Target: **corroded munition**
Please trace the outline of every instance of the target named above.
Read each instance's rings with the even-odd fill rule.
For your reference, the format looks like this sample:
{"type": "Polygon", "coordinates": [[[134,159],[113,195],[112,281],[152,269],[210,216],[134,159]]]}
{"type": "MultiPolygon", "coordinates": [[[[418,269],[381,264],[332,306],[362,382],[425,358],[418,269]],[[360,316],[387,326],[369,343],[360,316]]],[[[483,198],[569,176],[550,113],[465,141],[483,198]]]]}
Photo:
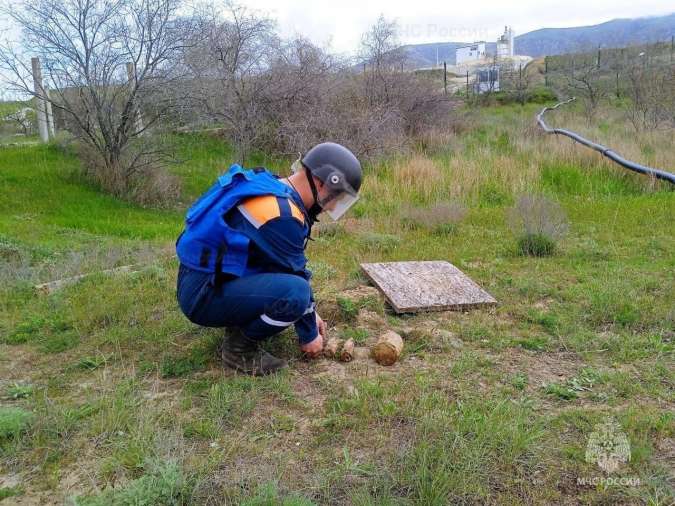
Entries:
{"type": "Polygon", "coordinates": [[[324,347],[323,353],[325,357],[332,358],[336,357],[338,349],[340,346],[341,341],[337,338],[331,337],[327,341],[324,347]]]}
{"type": "Polygon", "coordinates": [[[355,344],[353,339],[348,339],[344,344],[340,353],[340,360],[345,362],[349,362],[353,359],[354,349],[355,344]]]}
{"type": "Polygon", "coordinates": [[[375,361],[382,365],[392,365],[397,361],[401,354],[403,347],[403,341],[400,335],[392,331],[388,331],[379,337],[378,341],[372,350],[371,354],[375,361]]]}

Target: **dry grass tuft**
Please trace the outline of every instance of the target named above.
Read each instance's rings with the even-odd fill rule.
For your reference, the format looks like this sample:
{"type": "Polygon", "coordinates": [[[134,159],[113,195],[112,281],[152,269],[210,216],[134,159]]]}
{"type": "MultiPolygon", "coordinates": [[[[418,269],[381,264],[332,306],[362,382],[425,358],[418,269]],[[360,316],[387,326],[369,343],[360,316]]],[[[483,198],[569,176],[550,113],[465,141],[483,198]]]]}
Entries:
{"type": "Polygon", "coordinates": [[[467,211],[466,207],[460,203],[456,202],[448,202],[434,205],[430,207],[423,208],[407,205],[401,208],[399,216],[401,223],[412,229],[418,228],[441,232],[454,230],[457,224],[463,220],[466,215],[467,211]]]}
{"type": "Polygon", "coordinates": [[[392,168],[395,184],[403,187],[407,189],[414,190],[427,197],[431,196],[438,191],[439,187],[443,186],[443,173],[436,162],[429,158],[416,155],[411,158],[397,162],[392,168]]]}

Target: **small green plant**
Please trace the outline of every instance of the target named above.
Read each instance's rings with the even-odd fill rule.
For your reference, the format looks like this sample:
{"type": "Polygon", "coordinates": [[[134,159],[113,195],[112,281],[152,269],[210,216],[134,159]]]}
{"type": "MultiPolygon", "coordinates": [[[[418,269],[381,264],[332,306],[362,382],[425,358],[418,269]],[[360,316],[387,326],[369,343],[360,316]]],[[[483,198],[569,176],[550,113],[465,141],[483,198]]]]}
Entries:
{"type": "Polygon", "coordinates": [[[18,496],[23,494],[23,490],[19,487],[2,487],[4,488],[0,488],[0,501],[1,501],[7,498],[14,497],[18,496]]]}
{"type": "Polygon", "coordinates": [[[47,353],[58,353],[76,346],[79,341],[79,337],[76,333],[71,324],[59,317],[54,317],[46,318],[39,316],[31,316],[26,320],[17,325],[13,331],[4,338],[0,338],[0,342],[12,345],[30,343],[35,343],[39,345],[40,351],[47,353]]]}
{"type": "Polygon", "coordinates": [[[527,385],[529,381],[528,375],[522,372],[517,372],[511,379],[511,384],[515,389],[520,390],[524,390],[527,385]]]}
{"type": "Polygon", "coordinates": [[[5,337],[0,338],[6,344],[14,345],[27,343],[37,336],[45,322],[44,318],[34,316],[16,326],[13,331],[5,337]]]}
{"type": "Polygon", "coordinates": [[[181,468],[174,462],[156,463],[145,465],[151,471],[119,488],[109,488],[97,495],[74,498],[74,504],[78,506],[152,506],[184,504],[188,492],[187,481],[181,468]]]}
{"type": "Polygon", "coordinates": [[[74,348],[79,342],[79,336],[72,331],[60,333],[45,336],[39,347],[40,351],[52,354],[59,353],[74,348]]]}
{"type": "Polygon", "coordinates": [[[182,377],[197,371],[203,370],[206,366],[208,358],[204,350],[200,348],[195,348],[186,356],[172,357],[174,356],[168,356],[164,358],[160,366],[160,372],[163,378],[176,377],[182,377]]]}
{"type": "Polygon", "coordinates": [[[576,399],[578,396],[577,391],[565,385],[557,383],[552,383],[547,385],[544,390],[546,394],[551,395],[563,400],[569,400],[576,399]]]}
{"type": "Polygon", "coordinates": [[[81,358],[75,365],[76,369],[87,370],[94,370],[102,366],[106,363],[106,357],[103,355],[96,355],[94,356],[86,356],[81,358]]]}
{"type": "Polygon", "coordinates": [[[344,297],[338,296],[336,300],[341,313],[344,318],[348,321],[352,321],[356,319],[359,310],[359,306],[351,299],[344,297]]]}
{"type": "Polygon", "coordinates": [[[556,248],[556,244],[554,240],[547,236],[542,234],[525,234],[518,239],[517,246],[519,254],[525,256],[544,257],[554,255],[556,248]]]}
{"type": "Polygon", "coordinates": [[[495,182],[490,182],[482,185],[478,190],[478,198],[481,207],[492,207],[504,205],[509,203],[512,201],[512,197],[499,185],[495,182]]]}
{"type": "Polygon", "coordinates": [[[368,339],[369,333],[367,329],[359,328],[346,328],[341,331],[341,336],[345,339],[353,339],[356,345],[360,345],[365,344],[367,337],[368,339]]]}
{"type": "Polygon", "coordinates": [[[371,251],[388,252],[397,248],[401,244],[401,239],[398,235],[370,232],[365,232],[360,235],[360,243],[364,250],[371,251]]]}
{"type": "Polygon", "coordinates": [[[276,483],[272,482],[268,482],[258,486],[255,491],[253,496],[240,502],[240,506],[314,506],[314,502],[294,494],[285,497],[280,494],[276,483]]]}
{"type": "Polygon", "coordinates": [[[522,255],[542,257],[552,255],[556,250],[556,244],[566,233],[568,226],[566,215],[559,204],[545,197],[528,195],[523,195],[518,201],[514,207],[509,210],[509,220],[512,232],[516,235],[518,253],[522,255]]]}
{"type": "Polygon", "coordinates": [[[33,393],[34,389],[32,385],[28,385],[15,383],[7,388],[7,396],[12,399],[21,399],[30,397],[33,393]]]}
{"type": "Polygon", "coordinates": [[[555,333],[558,328],[560,324],[560,319],[555,313],[530,310],[528,313],[527,319],[529,322],[536,323],[542,326],[551,333],[555,333]]]}
{"type": "Polygon", "coordinates": [[[525,349],[533,351],[540,351],[546,349],[548,343],[548,339],[544,336],[536,336],[532,337],[527,337],[514,340],[516,344],[525,349]]]}
{"type": "Polygon", "coordinates": [[[564,384],[556,383],[551,383],[545,387],[545,393],[556,396],[561,399],[566,400],[574,399],[578,397],[578,392],[589,391],[597,384],[603,382],[602,376],[592,368],[586,367],[581,370],[578,375],[570,378],[564,384]]]}
{"type": "Polygon", "coordinates": [[[183,432],[184,436],[189,438],[198,437],[205,439],[215,439],[222,433],[221,429],[213,420],[205,419],[201,419],[187,422],[183,428],[183,432]]]}
{"type": "Polygon", "coordinates": [[[17,437],[27,429],[33,418],[33,414],[18,407],[0,407],[0,441],[12,439],[17,437]]]}

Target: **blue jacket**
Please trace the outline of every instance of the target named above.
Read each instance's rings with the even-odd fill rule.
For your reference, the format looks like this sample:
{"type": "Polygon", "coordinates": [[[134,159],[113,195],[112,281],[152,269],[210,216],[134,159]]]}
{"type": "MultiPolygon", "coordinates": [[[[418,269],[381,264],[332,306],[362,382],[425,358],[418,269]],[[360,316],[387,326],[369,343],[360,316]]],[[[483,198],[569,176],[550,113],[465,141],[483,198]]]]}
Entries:
{"type": "MultiPolygon", "coordinates": [[[[176,250],[181,263],[193,269],[209,273],[221,273],[240,277],[246,273],[248,260],[250,238],[241,231],[234,228],[224,219],[225,215],[242,201],[251,197],[267,195],[295,199],[291,188],[279,181],[277,177],[264,169],[247,170],[236,164],[231,166],[227,172],[219,177],[216,183],[191,206],[186,215],[185,228],[176,243],[176,250]]],[[[309,235],[309,223],[305,220],[306,235],[309,235]]],[[[303,254],[301,259],[295,260],[305,262],[303,254]]]]}

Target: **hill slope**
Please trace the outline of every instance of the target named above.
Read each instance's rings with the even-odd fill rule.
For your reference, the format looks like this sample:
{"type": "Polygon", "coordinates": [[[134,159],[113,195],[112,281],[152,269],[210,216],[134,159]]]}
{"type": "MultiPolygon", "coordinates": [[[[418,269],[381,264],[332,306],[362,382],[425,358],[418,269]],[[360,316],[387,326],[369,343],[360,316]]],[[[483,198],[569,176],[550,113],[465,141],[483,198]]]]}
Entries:
{"type": "MultiPolygon", "coordinates": [[[[675,33],[675,13],[665,16],[625,19],[617,19],[595,25],[565,28],[544,28],[523,34],[515,38],[516,54],[536,57],[582,51],[602,47],[622,47],[630,45],[668,41],[675,33]]],[[[410,66],[415,68],[430,67],[436,64],[438,53],[438,63],[445,61],[451,65],[455,65],[455,48],[468,44],[465,42],[440,42],[436,43],[414,44],[403,46],[410,59],[410,66]]],[[[496,49],[496,42],[487,42],[488,53],[493,53],[496,49]]]]}
{"type": "Polygon", "coordinates": [[[599,47],[620,47],[637,44],[651,43],[668,40],[675,34],[675,13],[666,16],[630,19],[617,19],[596,25],[566,28],[546,28],[530,32],[519,36],[515,38],[516,53],[535,57],[581,51],[599,47]]]}

